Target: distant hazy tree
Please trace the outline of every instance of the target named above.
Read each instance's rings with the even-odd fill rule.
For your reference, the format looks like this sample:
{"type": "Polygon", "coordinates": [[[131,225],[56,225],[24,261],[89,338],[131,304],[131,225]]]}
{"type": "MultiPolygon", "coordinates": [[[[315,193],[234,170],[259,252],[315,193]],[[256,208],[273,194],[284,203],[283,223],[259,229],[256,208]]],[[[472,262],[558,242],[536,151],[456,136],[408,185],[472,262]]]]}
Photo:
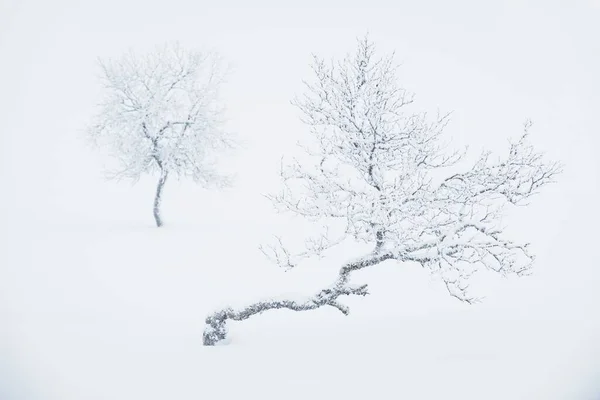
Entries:
{"type": "Polygon", "coordinates": [[[359,41],[357,52],[336,63],[327,63],[316,57],[313,66],[316,81],[307,84],[307,93],[294,102],[303,114],[303,120],[311,129],[311,136],[303,146],[307,153],[305,159],[284,164],[281,173],[284,184],[283,192],[271,198],[280,208],[326,225],[335,226],[335,221],[342,222],[337,235],[326,232],[320,237],[309,240],[307,249],[295,257],[280,245],[262,249],[283,267],[293,267],[304,256],[312,256],[346,240],[372,244],[372,251],[343,265],[332,285],[305,299],[273,299],[259,302],[238,310],[228,308],[220,310],[207,317],[203,341],[205,345],[213,345],[226,338],[226,320],[240,321],[270,309],[310,310],[329,305],[348,315],[349,309],[338,301],[342,295],[367,295],[367,285],[350,283],[351,273],[389,260],[417,263],[441,277],[450,295],[469,303],[477,300],[468,294],[468,280],[478,269],[483,268],[502,274],[526,274],[533,260],[527,245],[505,238],[500,220],[506,205],[522,205],[560,172],[561,164],[546,161],[528,142],[527,124],[523,136],[511,143],[505,156],[494,158],[487,151],[471,166],[462,166],[463,152],[446,152],[441,136],[448,117],[442,115],[430,121],[423,113],[408,113],[407,108],[414,98],[398,85],[393,57],[375,58],[373,44],[366,39],[359,41]],[[448,166],[455,172],[445,172],[448,166]]]}
{"type": "Polygon", "coordinates": [[[231,145],[230,139],[223,129],[223,108],[219,100],[219,88],[224,78],[224,70],[217,55],[184,50],[177,45],[167,45],[147,54],[127,53],[117,60],[100,60],[101,76],[105,91],[105,98],[95,119],[88,132],[95,144],[107,147],[117,160],[119,165],[108,177],[119,179],[126,178],[137,181],[141,175],[158,173],[159,177],[154,202],[153,212],[157,227],[163,225],[160,208],[163,189],[168,177],[188,177],[205,186],[222,186],[228,183],[227,177],[218,173],[215,167],[216,157],[215,151],[231,145]]]}

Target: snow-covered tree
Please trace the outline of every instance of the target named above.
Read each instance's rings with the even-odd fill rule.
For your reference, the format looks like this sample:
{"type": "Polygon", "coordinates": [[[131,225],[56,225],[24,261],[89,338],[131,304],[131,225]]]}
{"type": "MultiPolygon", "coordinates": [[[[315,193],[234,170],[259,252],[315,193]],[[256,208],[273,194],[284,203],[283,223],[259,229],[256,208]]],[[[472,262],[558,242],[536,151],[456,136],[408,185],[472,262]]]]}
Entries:
{"type": "Polygon", "coordinates": [[[351,274],[355,271],[373,266],[388,260],[416,263],[441,277],[450,295],[469,304],[476,300],[468,291],[469,278],[481,268],[503,274],[527,274],[534,258],[525,244],[506,238],[499,220],[508,205],[523,205],[544,186],[550,183],[561,170],[561,164],[547,160],[530,145],[527,123],[523,136],[511,143],[506,154],[495,158],[488,152],[482,154],[474,164],[466,163],[463,152],[449,152],[441,139],[448,117],[443,115],[430,120],[424,113],[409,113],[408,107],[414,98],[398,85],[393,57],[376,58],[373,44],[366,39],[359,41],[357,52],[336,63],[327,63],[316,57],[313,65],[315,80],[307,85],[306,94],[295,101],[312,133],[303,147],[307,158],[282,165],[283,191],[271,198],[279,208],[334,228],[307,242],[308,246],[302,253],[294,255],[280,245],[262,249],[283,267],[292,268],[304,257],[319,254],[332,246],[348,240],[372,245],[372,251],[343,265],[332,285],[305,299],[276,299],[261,301],[239,310],[227,308],[207,316],[204,345],[213,345],[226,338],[226,320],[240,321],[267,310],[284,308],[299,311],[331,306],[348,315],[349,309],[338,300],[342,295],[367,295],[367,285],[351,283],[351,274]]]}
{"type": "Polygon", "coordinates": [[[94,144],[106,147],[118,162],[118,167],[109,173],[109,177],[118,179],[127,178],[136,181],[144,174],[159,174],[153,209],[156,224],[159,228],[162,224],[160,207],[163,189],[168,177],[188,177],[207,187],[220,187],[229,183],[228,177],[217,172],[216,165],[216,151],[229,147],[232,143],[223,128],[223,108],[219,96],[219,88],[223,81],[225,71],[217,54],[186,51],[176,44],[163,46],[147,54],[126,53],[120,59],[100,60],[101,76],[105,91],[105,98],[88,132],[94,144]]]}

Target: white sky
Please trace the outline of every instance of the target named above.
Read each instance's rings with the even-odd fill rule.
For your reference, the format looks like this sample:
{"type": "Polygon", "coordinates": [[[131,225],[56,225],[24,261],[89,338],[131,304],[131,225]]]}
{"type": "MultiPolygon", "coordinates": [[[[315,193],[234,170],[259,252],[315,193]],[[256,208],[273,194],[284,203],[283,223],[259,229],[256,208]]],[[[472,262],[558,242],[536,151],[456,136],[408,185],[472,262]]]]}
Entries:
{"type": "MultiPolygon", "coordinates": [[[[128,48],[146,49],[163,41],[178,40],[187,46],[218,49],[235,67],[226,96],[231,112],[232,126],[265,157],[277,159],[282,151],[273,146],[295,143],[294,134],[301,129],[289,100],[301,89],[300,80],[307,77],[311,52],[334,57],[353,49],[354,38],[368,32],[383,51],[396,50],[406,86],[417,93],[419,104],[426,109],[455,110],[449,133],[474,145],[503,143],[505,136],[518,134],[522,120],[532,117],[541,145],[559,155],[579,173],[563,180],[580,183],[597,173],[589,143],[598,124],[594,112],[600,96],[598,72],[600,65],[598,1],[536,2],[511,1],[499,3],[426,1],[412,2],[341,2],[301,1],[292,7],[276,1],[234,2],[173,1],[167,2],[104,1],[100,2],[61,1],[3,1],[0,23],[1,72],[3,121],[3,165],[24,165],[17,170],[39,177],[39,169],[30,159],[52,161],[55,169],[44,169],[47,174],[71,170],[72,163],[80,164],[87,154],[63,154],[49,149],[74,141],[77,133],[90,117],[98,91],[95,64],[96,57],[116,56],[128,48]],[[25,143],[36,143],[26,147],[30,157],[20,157],[25,143]]],[[[247,165],[247,157],[258,159],[251,150],[237,159],[247,165]]]]}
{"type": "MultiPolygon", "coordinates": [[[[130,48],[146,49],[166,41],[178,40],[187,47],[214,48],[235,66],[223,95],[230,109],[230,125],[246,143],[246,148],[233,157],[227,166],[239,173],[238,188],[221,203],[233,208],[228,218],[240,220],[240,224],[256,224],[257,213],[268,209],[259,195],[275,185],[278,161],[304,131],[289,100],[302,89],[301,80],[309,77],[310,55],[338,56],[354,49],[354,39],[368,31],[382,52],[396,50],[405,86],[416,93],[419,109],[455,111],[448,132],[458,144],[470,144],[474,153],[484,146],[502,150],[508,136],[517,136],[526,117],[534,120],[533,141],[553,158],[562,160],[567,167],[558,184],[547,190],[511,221],[516,236],[532,241],[538,256],[536,279],[501,295],[487,307],[513,308],[515,312],[568,325],[591,336],[600,334],[598,244],[600,163],[597,156],[600,143],[600,1],[592,1],[412,1],[297,1],[285,6],[283,1],[153,1],[147,0],[57,1],[0,0],[0,220],[15,225],[110,218],[121,219],[138,211],[134,204],[144,198],[136,217],[150,219],[148,195],[154,183],[143,181],[137,188],[101,181],[101,160],[82,143],[81,131],[92,115],[99,91],[95,58],[115,56],[130,48]]],[[[185,200],[167,191],[165,215],[185,200]]],[[[172,218],[185,216],[172,211],[172,218]]]]}

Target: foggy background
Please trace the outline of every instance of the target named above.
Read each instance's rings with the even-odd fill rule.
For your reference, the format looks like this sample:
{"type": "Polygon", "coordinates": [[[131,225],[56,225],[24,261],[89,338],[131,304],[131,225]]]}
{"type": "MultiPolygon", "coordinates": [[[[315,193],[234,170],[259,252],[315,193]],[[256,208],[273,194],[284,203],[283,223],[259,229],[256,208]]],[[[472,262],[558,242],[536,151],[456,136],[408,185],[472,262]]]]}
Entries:
{"type": "MultiPolygon", "coordinates": [[[[140,398],[139,384],[153,395],[153,385],[167,377],[183,399],[204,395],[200,387],[221,374],[232,374],[234,382],[256,366],[248,361],[268,350],[271,340],[297,332],[319,338],[306,324],[351,324],[340,331],[349,332],[392,303],[400,330],[382,341],[398,341],[418,349],[449,348],[458,340],[457,354],[487,357],[490,353],[510,353],[489,382],[551,383],[558,377],[571,379],[566,386],[600,395],[600,306],[598,249],[600,164],[598,160],[600,92],[600,2],[596,1],[360,1],[222,1],[0,1],[0,385],[27,391],[32,398],[49,384],[66,398],[95,398],[87,390],[101,398],[140,398]],[[457,147],[469,144],[471,156],[483,148],[504,151],[509,137],[517,138],[527,117],[533,120],[531,143],[565,165],[565,172],[526,208],[511,211],[506,220],[513,237],[531,242],[537,257],[533,277],[486,282],[481,288],[486,302],[469,308],[446,295],[445,289],[420,270],[399,265],[378,267],[360,279],[372,284],[372,296],[351,302],[355,326],[336,315],[285,315],[285,324],[268,314],[235,326],[235,340],[249,336],[262,346],[260,351],[229,349],[221,371],[213,372],[220,355],[199,348],[204,316],[216,303],[253,300],[262,295],[298,290],[290,273],[285,276],[260,255],[256,247],[274,233],[297,235],[300,227],[277,215],[262,194],[278,189],[278,162],[306,132],[289,100],[303,90],[302,79],[310,78],[311,53],[334,58],[354,50],[356,38],[368,32],[381,54],[395,50],[402,86],[416,93],[415,110],[454,111],[446,133],[457,147]],[[234,189],[212,193],[190,183],[169,181],[163,197],[164,232],[152,230],[151,206],[156,177],[143,178],[137,185],[103,179],[104,158],[85,143],[83,132],[101,95],[96,58],[116,57],[131,48],[142,51],[175,40],[188,49],[216,49],[233,67],[222,93],[228,108],[228,128],[237,134],[244,146],[222,161],[225,169],[238,175],[234,189]],[[188,330],[176,356],[164,350],[173,370],[143,370],[132,378],[110,378],[113,367],[153,363],[143,357],[158,339],[169,343],[188,330]],[[126,330],[110,329],[114,309],[123,309],[126,330]],[[93,353],[98,327],[115,340],[93,353]],[[215,296],[203,303],[194,295],[215,286],[215,296]],[[139,357],[119,352],[131,343],[140,343],[139,357]],[[428,324],[450,331],[448,341],[427,328],[428,324]],[[484,340],[472,348],[462,329],[484,340]],[[149,236],[147,241],[132,240],[137,231],[149,236]],[[196,365],[206,356],[212,361],[203,366],[196,365]]],[[[376,372],[379,366],[388,383],[395,379],[389,354],[368,351],[371,340],[351,344],[376,372]]],[[[362,379],[357,369],[348,379],[352,391],[383,399],[392,390],[362,379]]],[[[326,274],[311,266],[296,274],[320,287],[338,268],[337,258],[326,274]]],[[[303,393],[316,398],[335,382],[320,381],[311,373],[312,386],[303,393]]],[[[247,381],[250,398],[264,387],[247,381]]],[[[309,353],[301,360],[318,363],[318,352],[309,353]]],[[[288,384],[301,385],[301,370],[288,384]]],[[[217,390],[215,398],[230,398],[217,390]]]]}

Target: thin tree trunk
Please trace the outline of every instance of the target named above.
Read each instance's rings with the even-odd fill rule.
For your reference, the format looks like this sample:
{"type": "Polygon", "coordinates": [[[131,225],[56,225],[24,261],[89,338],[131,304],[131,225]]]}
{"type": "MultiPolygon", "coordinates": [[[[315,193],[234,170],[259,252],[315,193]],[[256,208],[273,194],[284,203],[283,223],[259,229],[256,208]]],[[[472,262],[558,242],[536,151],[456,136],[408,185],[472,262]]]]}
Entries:
{"type": "Polygon", "coordinates": [[[162,192],[167,179],[167,172],[161,169],[161,174],[158,183],[155,197],[154,204],[153,212],[157,227],[161,227],[163,224],[160,214],[160,207],[162,199],[162,192]]]}

